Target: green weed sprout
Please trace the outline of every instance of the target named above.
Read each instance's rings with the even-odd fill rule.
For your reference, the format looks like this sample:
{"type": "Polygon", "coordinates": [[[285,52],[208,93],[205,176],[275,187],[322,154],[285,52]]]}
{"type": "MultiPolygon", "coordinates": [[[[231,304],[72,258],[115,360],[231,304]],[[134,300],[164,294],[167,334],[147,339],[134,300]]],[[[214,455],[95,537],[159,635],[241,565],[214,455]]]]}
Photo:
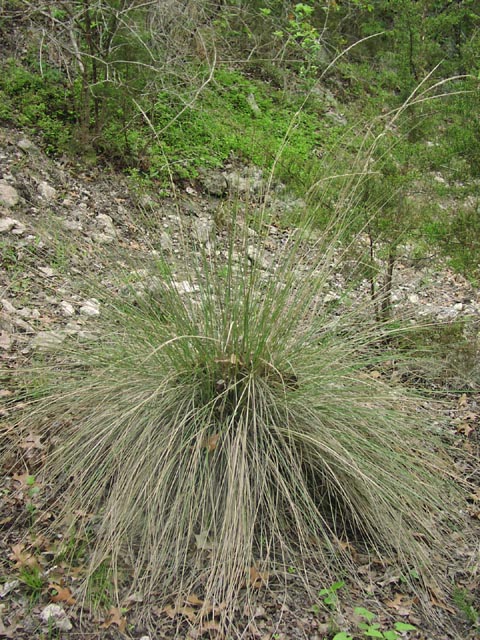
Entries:
{"type": "Polygon", "coordinates": [[[362,607],[357,607],[354,611],[366,621],[358,623],[358,632],[353,636],[346,632],[340,632],[335,635],[332,640],[353,640],[356,638],[377,638],[385,640],[399,640],[402,636],[398,634],[404,634],[411,631],[417,631],[416,627],[410,624],[399,621],[395,622],[392,629],[382,630],[380,623],[374,622],[376,615],[362,607]]]}

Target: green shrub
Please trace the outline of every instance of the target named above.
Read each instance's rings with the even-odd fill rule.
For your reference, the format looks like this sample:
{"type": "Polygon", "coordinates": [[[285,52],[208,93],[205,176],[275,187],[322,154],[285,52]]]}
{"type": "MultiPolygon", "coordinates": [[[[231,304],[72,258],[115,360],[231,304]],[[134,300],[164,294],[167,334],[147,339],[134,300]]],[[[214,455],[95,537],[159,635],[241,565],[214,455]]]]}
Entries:
{"type": "Polygon", "coordinates": [[[436,219],[431,220],[424,225],[424,234],[431,244],[436,245],[443,254],[448,258],[451,265],[455,270],[463,274],[474,282],[478,280],[480,273],[479,267],[480,255],[480,205],[478,201],[474,200],[467,204],[459,205],[455,211],[450,211],[446,213],[438,212],[436,219]]]}
{"type": "Polygon", "coordinates": [[[66,150],[68,142],[71,137],[74,120],[74,115],[71,109],[69,93],[64,84],[61,74],[54,69],[46,69],[42,76],[38,70],[29,68],[11,59],[2,64],[0,76],[0,92],[6,99],[0,110],[0,117],[33,133],[39,134],[43,139],[47,153],[55,153],[66,150]]]}

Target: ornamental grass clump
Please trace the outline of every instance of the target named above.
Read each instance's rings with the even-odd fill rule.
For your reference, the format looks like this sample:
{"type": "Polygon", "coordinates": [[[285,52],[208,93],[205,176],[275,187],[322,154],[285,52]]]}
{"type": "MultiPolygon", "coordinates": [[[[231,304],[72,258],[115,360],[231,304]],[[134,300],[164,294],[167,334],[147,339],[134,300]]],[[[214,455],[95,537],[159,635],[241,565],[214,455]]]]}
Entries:
{"type": "MultiPolygon", "coordinates": [[[[365,305],[354,305],[340,313],[323,303],[328,278],[336,264],[337,245],[330,232],[325,246],[300,232],[292,235],[267,270],[264,236],[258,231],[255,255],[245,247],[250,241],[245,218],[233,206],[228,246],[201,252],[186,268],[191,280],[178,282],[164,265],[153,264],[146,271],[156,290],[150,295],[135,285],[104,296],[95,339],[67,343],[34,374],[44,384],[39,398],[32,401],[20,427],[42,429],[56,445],[46,462],[45,475],[59,498],[52,509],[65,517],[78,539],[91,544],[90,574],[106,563],[112,568],[121,596],[122,579],[130,592],[140,592],[144,603],[181,603],[192,593],[217,608],[230,621],[240,594],[251,594],[267,581],[279,582],[292,565],[308,584],[309,575],[355,571],[351,548],[357,544],[420,574],[425,582],[442,581],[442,527],[455,518],[454,492],[448,481],[449,469],[418,400],[377,373],[394,356],[389,351],[388,328],[373,322],[365,305]]],[[[268,228],[264,218],[256,229],[268,228]]]]}

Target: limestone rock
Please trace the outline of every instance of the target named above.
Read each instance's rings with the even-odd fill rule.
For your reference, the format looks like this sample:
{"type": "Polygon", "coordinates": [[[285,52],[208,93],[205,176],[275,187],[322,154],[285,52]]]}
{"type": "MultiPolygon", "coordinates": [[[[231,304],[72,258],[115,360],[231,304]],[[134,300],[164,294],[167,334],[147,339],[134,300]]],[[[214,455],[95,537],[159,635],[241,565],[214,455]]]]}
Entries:
{"type": "Polygon", "coordinates": [[[53,623],[54,626],[61,631],[67,631],[72,630],[73,626],[68,617],[66,613],[62,607],[56,604],[47,605],[41,612],[40,616],[43,622],[49,626],[53,623]]]}
{"type": "Polygon", "coordinates": [[[101,245],[104,245],[113,243],[115,239],[113,235],[103,232],[99,232],[97,233],[93,233],[91,237],[94,242],[101,245]]]}
{"type": "Polygon", "coordinates": [[[66,301],[61,301],[59,305],[60,310],[65,317],[70,317],[74,315],[75,315],[75,310],[73,306],[73,305],[66,301]]]}
{"type": "Polygon", "coordinates": [[[207,219],[203,218],[195,218],[192,225],[194,234],[199,243],[206,244],[210,240],[213,233],[214,228],[214,224],[212,220],[207,219]]]}
{"type": "Polygon", "coordinates": [[[170,235],[163,231],[160,237],[160,245],[163,251],[167,252],[171,252],[173,248],[173,243],[171,238],[170,235]]]}
{"type": "Polygon", "coordinates": [[[9,217],[4,217],[6,218],[0,218],[0,232],[1,234],[10,232],[15,226],[17,222],[16,220],[9,217]]]}
{"type": "Polygon", "coordinates": [[[41,197],[45,200],[50,201],[55,199],[57,195],[56,189],[44,181],[43,181],[38,184],[38,191],[41,197]]]}
{"type": "Polygon", "coordinates": [[[86,301],[80,308],[80,314],[90,317],[95,317],[100,315],[100,304],[98,300],[93,298],[86,301]]]}
{"type": "Polygon", "coordinates": [[[8,314],[14,314],[18,311],[10,301],[6,299],[2,299],[1,301],[4,311],[8,314]]]}
{"type": "Polygon", "coordinates": [[[25,138],[22,139],[17,142],[17,146],[18,148],[25,152],[30,152],[37,151],[37,147],[29,140],[25,138]]]}
{"type": "Polygon", "coordinates": [[[0,204],[8,208],[14,207],[19,201],[19,195],[17,190],[5,181],[0,180],[0,204]]]}
{"type": "Polygon", "coordinates": [[[81,223],[79,222],[80,221],[67,219],[62,221],[62,227],[68,231],[82,231],[83,228],[81,223]]]}
{"type": "Polygon", "coordinates": [[[99,214],[97,217],[97,222],[99,226],[103,231],[106,235],[116,236],[116,230],[112,219],[109,215],[105,214],[99,214]]]}
{"type": "Polygon", "coordinates": [[[41,331],[33,338],[32,343],[32,347],[42,350],[46,350],[53,349],[63,343],[65,339],[65,335],[58,331],[41,331]]]}
{"type": "Polygon", "coordinates": [[[225,196],[228,190],[228,183],[226,178],[224,174],[220,172],[212,172],[214,173],[207,174],[201,178],[202,185],[207,193],[214,196],[221,197],[225,196]]]}

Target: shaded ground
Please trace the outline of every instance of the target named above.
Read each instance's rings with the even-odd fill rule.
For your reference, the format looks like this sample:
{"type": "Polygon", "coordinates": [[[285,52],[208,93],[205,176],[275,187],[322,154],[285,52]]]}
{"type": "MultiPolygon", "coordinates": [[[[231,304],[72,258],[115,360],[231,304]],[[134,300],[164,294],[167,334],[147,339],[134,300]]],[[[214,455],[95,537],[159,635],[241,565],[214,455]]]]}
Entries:
{"type": "MultiPolygon", "coordinates": [[[[178,264],[178,282],[187,295],[195,288],[182,273],[183,252],[207,245],[215,234],[221,235],[227,226],[220,196],[213,195],[212,182],[182,185],[176,198],[158,198],[129,192],[122,176],[50,161],[22,133],[0,128],[0,303],[0,399],[21,398],[11,375],[35,353],[42,353],[71,335],[90,336],[102,307],[89,291],[88,282],[93,279],[112,280],[115,266],[127,265],[131,254],[147,262],[165,255],[178,264]]],[[[396,271],[392,297],[397,306],[439,319],[466,318],[466,327],[462,350],[445,349],[444,368],[464,386],[460,392],[445,388],[445,405],[438,415],[438,427],[455,447],[458,470],[471,487],[465,506],[471,528],[466,534],[467,544],[453,538],[444,543],[456,549],[457,562],[448,569],[450,580],[457,585],[456,604],[432,590],[429,596],[436,620],[425,620],[417,597],[409,589],[404,577],[395,573],[387,558],[374,560],[352,544],[350,551],[364,581],[352,584],[348,575],[337,578],[346,583],[337,591],[319,596],[320,590],[332,588],[319,574],[313,593],[305,593],[295,567],[291,568],[286,599],[281,595],[276,576],[251,576],[258,589],[258,601],[253,609],[239,601],[237,625],[247,638],[271,640],[332,638],[337,630],[348,630],[354,638],[361,637],[357,625],[361,620],[353,607],[361,606],[376,614],[381,630],[391,629],[398,620],[418,628],[404,637],[434,640],[474,640],[478,631],[473,622],[480,605],[480,485],[479,454],[480,446],[477,329],[480,318],[480,295],[467,281],[441,265],[421,267],[405,257],[396,271]]],[[[119,604],[113,600],[108,574],[99,574],[94,596],[104,608],[104,614],[81,613],[76,591],[83,574],[83,557],[68,563],[68,543],[48,529],[55,516],[39,504],[49,494],[48,478],[42,477],[42,460],[53,443],[35,435],[20,440],[11,432],[11,440],[21,454],[20,461],[2,477],[0,614],[0,637],[15,638],[173,638],[222,637],[222,631],[214,612],[193,593],[189,601],[166,609],[155,608],[155,603],[142,603],[140,594],[131,594],[119,604]],[[148,605],[152,610],[156,632],[148,634],[138,621],[137,610],[148,605]],[[49,620],[45,607],[55,605],[58,621],[49,620]]],[[[263,268],[272,269],[287,233],[279,226],[271,226],[263,268]]],[[[332,274],[325,300],[334,300],[345,285],[342,274],[332,274]]],[[[136,273],[132,287],[155,288],[147,269],[141,281],[136,273]]],[[[14,417],[6,408],[0,408],[0,421],[8,428],[14,417]]]]}

